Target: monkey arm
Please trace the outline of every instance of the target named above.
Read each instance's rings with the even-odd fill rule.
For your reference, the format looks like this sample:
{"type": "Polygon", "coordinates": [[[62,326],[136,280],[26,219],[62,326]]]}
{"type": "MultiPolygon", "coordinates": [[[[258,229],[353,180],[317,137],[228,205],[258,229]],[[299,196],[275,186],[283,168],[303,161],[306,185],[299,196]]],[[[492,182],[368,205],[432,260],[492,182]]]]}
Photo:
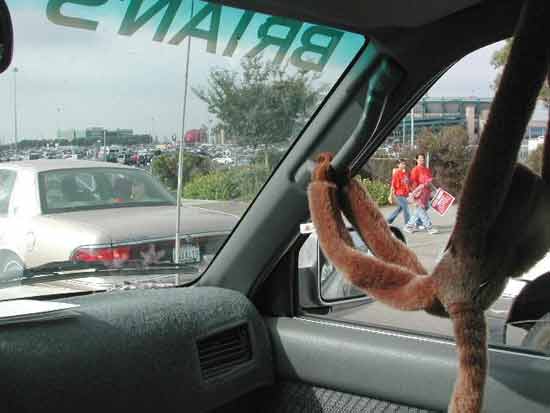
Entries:
{"type": "Polygon", "coordinates": [[[469,169],[457,215],[453,241],[458,249],[471,256],[483,256],[486,236],[503,206],[510,186],[519,149],[526,126],[533,111],[539,91],[547,71],[548,41],[550,37],[550,8],[547,0],[531,0],[528,7],[523,8],[518,27],[508,61],[504,70],[499,87],[492,104],[490,114],[482,135],[478,149],[469,169]]]}
{"type": "MultiPolygon", "coordinates": [[[[337,199],[337,188],[331,181],[317,180],[311,183],[308,189],[310,212],[322,249],[326,255],[339,270],[356,286],[367,291],[371,296],[391,306],[405,310],[414,310],[426,308],[432,304],[435,296],[435,285],[430,277],[424,276],[419,276],[410,270],[397,264],[386,263],[378,258],[367,256],[355,249],[349,242],[349,233],[343,221],[337,199]]],[[[315,171],[319,172],[325,167],[321,163],[315,171]]],[[[314,172],[314,177],[319,175],[314,172]]]]}
{"type": "Polygon", "coordinates": [[[343,206],[344,213],[349,219],[353,218],[363,238],[375,255],[384,261],[400,265],[417,274],[427,274],[427,272],[420,262],[415,254],[402,242],[394,237],[384,217],[376,204],[357,180],[350,180],[348,184],[344,189],[346,202],[343,206]]]}

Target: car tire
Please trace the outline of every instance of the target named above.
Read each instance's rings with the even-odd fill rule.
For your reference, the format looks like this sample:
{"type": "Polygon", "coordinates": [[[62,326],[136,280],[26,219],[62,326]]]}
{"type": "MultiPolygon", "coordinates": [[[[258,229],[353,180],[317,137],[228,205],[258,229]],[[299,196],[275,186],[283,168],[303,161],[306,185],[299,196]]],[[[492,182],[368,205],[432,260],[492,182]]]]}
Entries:
{"type": "Polygon", "coordinates": [[[6,280],[23,276],[24,264],[20,258],[14,253],[10,251],[6,250],[0,250],[0,280],[6,280]]]}
{"type": "Polygon", "coordinates": [[[522,346],[545,353],[550,354],[550,313],[547,313],[538,320],[529,331],[523,340],[522,346]]]}

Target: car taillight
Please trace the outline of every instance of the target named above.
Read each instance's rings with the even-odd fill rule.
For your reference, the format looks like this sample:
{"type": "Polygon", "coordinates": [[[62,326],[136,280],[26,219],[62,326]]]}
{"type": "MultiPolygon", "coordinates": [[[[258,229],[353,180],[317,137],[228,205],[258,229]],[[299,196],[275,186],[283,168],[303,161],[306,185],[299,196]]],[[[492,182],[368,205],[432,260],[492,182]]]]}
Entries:
{"type": "Polygon", "coordinates": [[[130,259],[131,250],[130,247],[97,248],[85,247],[76,250],[72,257],[72,261],[83,262],[103,262],[126,261],[130,259]]]}

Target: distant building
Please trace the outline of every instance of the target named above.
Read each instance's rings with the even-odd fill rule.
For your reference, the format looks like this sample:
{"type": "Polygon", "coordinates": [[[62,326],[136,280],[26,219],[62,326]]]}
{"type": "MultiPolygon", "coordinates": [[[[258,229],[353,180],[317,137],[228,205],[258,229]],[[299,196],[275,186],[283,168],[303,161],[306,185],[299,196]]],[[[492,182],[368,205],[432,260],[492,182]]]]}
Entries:
{"type": "Polygon", "coordinates": [[[396,140],[405,143],[409,143],[412,124],[414,124],[414,132],[416,136],[423,128],[429,128],[435,131],[439,130],[444,127],[453,126],[463,126],[467,131],[470,142],[474,143],[478,140],[487,119],[492,98],[464,97],[451,98],[445,97],[436,98],[434,97],[423,97],[415,106],[413,112],[414,120],[411,124],[411,112],[402,121],[400,126],[395,129],[393,135],[396,140]]]}
{"type": "MultiPolygon", "coordinates": [[[[438,98],[430,97],[423,97],[415,106],[413,123],[415,136],[425,128],[437,131],[444,127],[453,126],[463,126],[466,130],[471,144],[477,143],[479,139],[487,121],[492,98],[465,97],[453,98],[442,97],[438,98]]],[[[395,141],[406,144],[410,143],[411,135],[411,113],[409,112],[392,134],[395,141]]],[[[531,120],[525,132],[525,138],[531,138],[546,134],[546,121],[536,120],[531,120]]]]}
{"type": "Polygon", "coordinates": [[[187,144],[207,143],[207,131],[204,129],[191,129],[186,132],[184,136],[184,142],[187,144]]]}
{"type": "Polygon", "coordinates": [[[106,135],[107,139],[129,139],[133,137],[134,133],[132,129],[117,129],[115,130],[108,130],[106,131],[106,135]]]}
{"type": "Polygon", "coordinates": [[[57,133],[57,138],[66,139],[70,140],[77,139],[85,138],[86,136],[86,131],[82,130],[74,129],[67,129],[63,130],[58,130],[57,133]]]}
{"type": "Polygon", "coordinates": [[[104,128],[100,127],[90,127],[85,130],[85,135],[86,139],[93,140],[103,140],[104,136],[108,139],[130,139],[134,137],[134,133],[133,129],[124,129],[108,130],[104,128]]]}
{"type": "Polygon", "coordinates": [[[131,129],[118,129],[115,131],[118,137],[125,138],[129,138],[133,136],[134,136],[134,131],[131,129]]]}
{"type": "Polygon", "coordinates": [[[104,136],[105,129],[101,127],[90,127],[85,130],[85,133],[86,139],[91,140],[101,140],[105,137],[104,136]]]}
{"type": "Polygon", "coordinates": [[[526,132],[526,136],[524,137],[531,139],[531,138],[535,138],[546,135],[547,124],[547,121],[543,120],[531,120],[528,125],[526,132]]]}

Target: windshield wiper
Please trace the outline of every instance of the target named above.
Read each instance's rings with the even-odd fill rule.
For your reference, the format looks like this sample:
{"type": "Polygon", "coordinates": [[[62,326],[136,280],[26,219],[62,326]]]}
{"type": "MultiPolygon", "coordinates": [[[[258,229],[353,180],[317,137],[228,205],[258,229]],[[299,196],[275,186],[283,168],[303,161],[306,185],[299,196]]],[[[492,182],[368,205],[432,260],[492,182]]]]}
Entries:
{"type": "Polygon", "coordinates": [[[135,263],[136,267],[110,267],[100,263],[77,263],[66,261],[62,262],[54,262],[24,270],[20,276],[15,277],[5,280],[0,280],[0,289],[13,286],[26,285],[30,285],[47,282],[69,280],[97,276],[103,277],[116,276],[127,276],[150,277],[153,275],[169,275],[177,273],[185,273],[196,276],[198,272],[196,264],[157,263],[151,264],[135,263]]]}

